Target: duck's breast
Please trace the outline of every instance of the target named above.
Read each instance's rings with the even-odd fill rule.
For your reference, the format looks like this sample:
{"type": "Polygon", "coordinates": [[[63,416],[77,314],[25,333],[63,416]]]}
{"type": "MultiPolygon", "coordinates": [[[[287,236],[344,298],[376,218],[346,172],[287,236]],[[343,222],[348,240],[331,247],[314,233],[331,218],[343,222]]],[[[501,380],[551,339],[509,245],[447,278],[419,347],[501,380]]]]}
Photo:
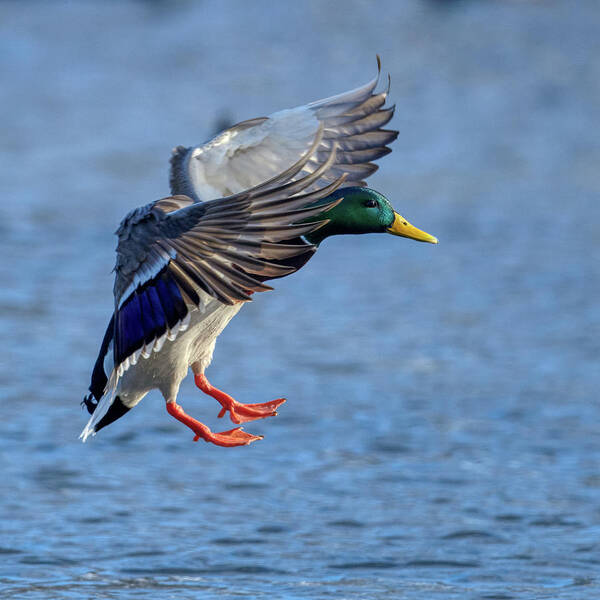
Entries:
{"type": "Polygon", "coordinates": [[[159,389],[166,399],[176,396],[180,383],[186,376],[191,365],[198,362],[203,372],[211,362],[216,339],[243,304],[226,305],[208,296],[207,301],[198,308],[190,306],[190,320],[188,328],[184,331],[180,331],[174,340],[167,339],[159,352],[152,352],[149,358],[140,358],[136,365],[131,366],[123,375],[117,392],[127,398],[142,397],[152,389],[159,389]]]}

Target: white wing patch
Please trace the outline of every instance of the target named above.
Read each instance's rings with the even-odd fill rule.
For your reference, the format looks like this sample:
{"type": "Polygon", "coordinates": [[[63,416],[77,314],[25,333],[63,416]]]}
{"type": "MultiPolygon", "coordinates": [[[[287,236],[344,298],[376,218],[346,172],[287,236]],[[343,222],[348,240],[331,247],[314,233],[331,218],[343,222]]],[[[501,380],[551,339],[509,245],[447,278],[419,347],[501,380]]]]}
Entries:
{"type": "Polygon", "coordinates": [[[259,124],[251,127],[227,130],[203,146],[194,149],[189,162],[189,174],[195,191],[199,198],[204,201],[241,192],[265,181],[275,174],[283,171],[296,162],[310,147],[319,128],[319,122],[313,112],[304,107],[275,112],[270,118],[259,124]]]}

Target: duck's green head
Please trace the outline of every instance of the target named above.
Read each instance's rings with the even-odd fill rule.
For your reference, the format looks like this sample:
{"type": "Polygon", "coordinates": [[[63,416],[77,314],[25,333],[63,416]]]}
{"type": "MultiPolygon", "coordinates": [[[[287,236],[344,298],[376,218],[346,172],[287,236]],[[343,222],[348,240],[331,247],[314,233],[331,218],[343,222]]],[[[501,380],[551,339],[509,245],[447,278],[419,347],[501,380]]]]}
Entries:
{"type": "Polygon", "coordinates": [[[390,203],[384,195],[372,189],[363,187],[348,187],[337,190],[329,196],[319,201],[318,205],[336,199],[343,198],[340,202],[328,211],[316,217],[311,217],[308,221],[327,219],[328,223],[312,233],[305,236],[310,243],[318,245],[327,237],[334,235],[346,234],[389,233],[423,242],[438,243],[438,239],[413,226],[394,210],[390,203]]]}

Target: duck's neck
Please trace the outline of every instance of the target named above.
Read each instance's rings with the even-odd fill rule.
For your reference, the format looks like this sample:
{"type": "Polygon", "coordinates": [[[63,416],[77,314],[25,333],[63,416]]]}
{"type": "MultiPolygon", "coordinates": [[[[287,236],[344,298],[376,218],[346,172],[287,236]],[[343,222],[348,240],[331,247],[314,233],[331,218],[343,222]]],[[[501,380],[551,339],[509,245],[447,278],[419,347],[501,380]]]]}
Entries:
{"type": "MultiPolygon", "coordinates": [[[[340,234],[346,232],[340,231],[336,231],[336,227],[332,227],[332,223],[330,222],[324,225],[311,233],[305,235],[304,238],[311,244],[317,246],[326,238],[332,235],[340,234]]],[[[319,218],[312,218],[307,220],[307,222],[321,220],[319,218]]]]}
{"type": "Polygon", "coordinates": [[[346,188],[338,189],[330,195],[311,204],[309,206],[314,207],[325,205],[336,199],[343,198],[342,202],[325,213],[304,220],[303,222],[316,222],[326,220],[326,223],[318,229],[304,236],[309,243],[317,246],[326,238],[335,235],[366,233],[368,231],[361,231],[353,220],[352,211],[347,207],[346,198],[361,198],[366,197],[366,194],[375,193],[368,189],[356,186],[352,186],[346,188]]]}

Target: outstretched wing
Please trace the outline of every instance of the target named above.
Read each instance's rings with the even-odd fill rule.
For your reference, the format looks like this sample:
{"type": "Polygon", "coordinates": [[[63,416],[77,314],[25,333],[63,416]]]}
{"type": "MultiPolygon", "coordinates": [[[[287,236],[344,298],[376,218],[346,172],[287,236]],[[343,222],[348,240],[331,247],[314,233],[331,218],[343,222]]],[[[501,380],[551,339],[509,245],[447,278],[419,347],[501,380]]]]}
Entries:
{"type": "Polygon", "coordinates": [[[277,112],[270,116],[245,121],[226,130],[205,144],[191,148],[179,147],[174,150],[171,160],[171,193],[189,195],[194,200],[207,200],[240,192],[267,180],[297,162],[310,146],[319,128],[323,127],[323,135],[316,151],[297,174],[298,179],[315,171],[328,155],[334,143],[338,148],[336,159],[313,185],[313,189],[331,182],[344,173],[349,174],[345,185],[365,185],[364,180],[379,168],[372,162],[392,151],[386,146],[398,137],[398,131],[382,129],[392,117],[395,107],[384,107],[389,89],[376,94],[381,66],[378,56],[378,76],[370,82],[357,89],[303,106],[277,112]]]}
{"type": "Polygon", "coordinates": [[[343,176],[332,183],[312,192],[305,191],[330,169],[336,158],[335,149],[314,172],[295,181],[291,181],[305,166],[322,140],[320,129],[309,152],[293,166],[265,183],[239,194],[202,203],[194,203],[189,197],[180,195],[166,198],[132,211],[119,226],[115,286],[114,345],[114,367],[119,375],[142,356],[148,357],[152,351],[159,351],[166,338],[172,339],[189,323],[189,311],[196,307],[201,308],[209,295],[225,304],[249,301],[253,292],[273,289],[263,283],[266,279],[284,276],[297,270],[316,249],[299,238],[323,225],[327,220],[302,224],[303,219],[318,216],[338,203],[340,199],[314,206],[315,202],[332,193],[344,180],[343,176]]]}

